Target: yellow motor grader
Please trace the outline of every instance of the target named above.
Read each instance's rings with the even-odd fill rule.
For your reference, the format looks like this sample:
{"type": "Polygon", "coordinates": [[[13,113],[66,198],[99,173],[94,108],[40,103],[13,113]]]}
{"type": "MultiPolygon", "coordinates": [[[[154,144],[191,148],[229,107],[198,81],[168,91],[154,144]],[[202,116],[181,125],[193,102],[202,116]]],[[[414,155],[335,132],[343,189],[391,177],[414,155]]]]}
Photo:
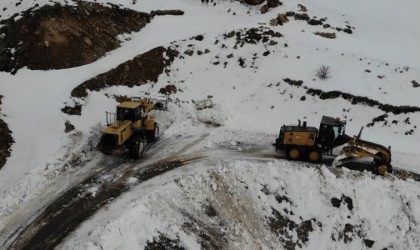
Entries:
{"type": "Polygon", "coordinates": [[[314,127],[307,126],[305,121],[302,125],[299,120],[298,125],[282,125],[279,135],[274,144],[276,151],[281,150],[285,150],[286,156],[289,160],[305,160],[314,163],[320,162],[323,154],[332,154],[332,150],[337,147],[348,144],[341,149],[342,155],[346,157],[335,161],[336,165],[341,165],[350,160],[368,157],[372,158],[375,164],[375,173],[383,175],[386,173],[392,173],[391,158],[391,148],[367,141],[361,139],[362,128],[357,136],[351,137],[345,134],[345,129],[346,121],[342,121],[336,117],[336,119],[327,116],[323,116],[320,125],[319,129],[314,127]]]}
{"type": "Polygon", "coordinates": [[[128,151],[129,158],[136,159],[142,154],[147,143],[155,141],[159,135],[159,128],[158,124],[155,120],[155,116],[150,114],[150,111],[154,109],[161,109],[165,110],[167,107],[167,99],[165,100],[153,99],[145,97],[134,97],[129,101],[125,101],[116,106],[116,113],[106,112],[106,116],[107,126],[104,130],[101,138],[97,146],[97,149],[104,154],[111,154],[120,155],[128,151]]]}

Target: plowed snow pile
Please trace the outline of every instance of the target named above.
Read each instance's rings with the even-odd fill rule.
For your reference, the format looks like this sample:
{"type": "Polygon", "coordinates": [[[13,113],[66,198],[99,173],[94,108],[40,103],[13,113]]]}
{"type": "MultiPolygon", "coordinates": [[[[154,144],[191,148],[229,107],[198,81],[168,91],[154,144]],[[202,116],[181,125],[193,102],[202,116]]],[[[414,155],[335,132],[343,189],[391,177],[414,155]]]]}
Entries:
{"type": "Polygon", "coordinates": [[[324,167],[316,169],[299,166],[283,161],[262,162],[249,160],[243,161],[239,160],[230,162],[221,161],[215,165],[193,164],[186,169],[187,173],[167,174],[158,179],[141,185],[129,195],[125,196],[108,209],[99,213],[93,221],[83,226],[63,247],[68,248],[97,249],[123,249],[142,248],[163,240],[158,237],[163,234],[178,246],[188,249],[212,249],[216,248],[231,249],[279,248],[292,249],[296,247],[330,249],[364,249],[373,245],[373,249],[393,248],[398,249],[414,249],[420,244],[418,236],[420,228],[416,223],[420,218],[420,196],[410,194],[414,189],[419,188],[419,183],[395,181],[344,171],[332,171],[324,167]]]}

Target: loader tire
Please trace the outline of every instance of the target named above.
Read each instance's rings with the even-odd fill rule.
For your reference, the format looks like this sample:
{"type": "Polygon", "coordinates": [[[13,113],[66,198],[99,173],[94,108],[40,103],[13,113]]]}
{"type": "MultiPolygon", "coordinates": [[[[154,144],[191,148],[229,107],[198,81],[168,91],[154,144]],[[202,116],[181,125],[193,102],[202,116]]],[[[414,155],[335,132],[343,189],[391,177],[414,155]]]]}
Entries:
{"type": "Polygon", "coordinates": [[[147,136],[147,140],[148,142],[152,142],[156,140],[159,136],[159,127],[157,123],[155,123],[154,128],[152,131],[148,131],[147,136]]]}
{"type": "Polygon", "coordinates": [[[129,142],[128,148],[129,156],[130,159],[139,159],[144,150],[145,144],[144,140],[139,136],[132,136],[132,137],[129,142]]]}
{"type": "Polygon", "coordinates": [[[384,174],[389,173],[391,174],[393,169],[390,163],[388,162],[379,162],[375,165],[376,167],[376,174],[381,175],[386,175],[384,174]]]}
{"type": "Polygon", "coordinates": [[[287,159],[292,160],[297,160],[301,158],[301,152],[298,148],[294,147],[291,148],[286,151],[286,153],[287,159]]]}
{"type": "Polygon", "coordinates": [[[316,163],[320,162],[322,158],[322,154],[320,150],[318,149],[309,149],[307,152],[306,156],[306,160],[311,163],[316,163]]]}

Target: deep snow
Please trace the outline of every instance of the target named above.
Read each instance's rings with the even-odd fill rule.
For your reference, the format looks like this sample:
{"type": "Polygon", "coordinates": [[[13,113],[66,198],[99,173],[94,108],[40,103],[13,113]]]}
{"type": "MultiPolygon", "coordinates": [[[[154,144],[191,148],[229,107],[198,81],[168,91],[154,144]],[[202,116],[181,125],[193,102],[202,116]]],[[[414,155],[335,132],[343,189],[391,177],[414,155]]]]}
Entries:
{"type": "MultiPolygon", "coordinates": [[[[305,94],[305,88],[288,86],[282,79],[303,80],[305,86],[327,91],[336,90],[367,97],[387,104],[420,106],[419,95],[420,88],[412,88],[411,80],[420,80],[420,30],[416,27],[419,21],[416,10],[420,9],[420,2],[413,0],[401,2],[390,1],[298,1],[308,8],[308,16],[327,17],[327,23],[340,28],[348,24],[355,27],[353,35],[337,31],[337,39],[329,40],[312,34],[323,29],[318,26],[309,26],[306,22],[291,20],[282,26],[270,27],[269,21],[279,13],[298,10],[297,2],[289,1],[261,16],[255,7],[248,8],[235,1],[221,1],[215,6],[202,4],[199,0],[139,0],[135,5],[130,1],[97,1],[118,3],[133,9],[146,12],[158,9],[181,9],[186,13],[182,16],[159,16],[139,32],[123,36],[131,39],[96,62],[76,68],[46,71],[19,70],[16,75],[1,72],[2,113],[13,134],[12,155],[0,172],[0,239],[4,241],[16,227],[29,221],[55,197],[94,170],[102,156],[91,150],[104,119],[104,111],[112,111],[117,103],[103,94],[132,95],[144,90],[153,93],[170,83],[175,84],[180,91],[171,98],[180,100],[179,107],[173,106],[169,114],[158,114],[166,138],[210,133],[201,143],[190,149],[190,153],[209,150],[222,145],[256,145],[270,149],[280,125],[304,119],[316,127],[323,115],[346,118],[348,135],[357,134],[359,129],[384,112],[372,107],[353,105],[344,99],[324,100],[305,94]],[[66,102],[71,103],[70,91],[82,82],[119,65],[135,56],[160,45],[177,47],[183,56],[173,62],[169,76],[163,74],[156,83],[133,88],[114,87],[98,92],[91,92],[83,102],[82,117],[68,116],[60,111],[66,102]],[[280,32],[284,37],[274,39],[277,45],[249,44],[234,49],[235,38],[224,39],[224,34],[234,30],[242,30],[260,26],[280,32]],[[196,111],[191,102],[204,99],[212,95],[215,109],[196,111]],[[332,77],[324,81],[315,78],[316,71],[320,65],[330,65],[332,77]],[[208,118],[223,125],[219,128],[209,128],[200,123],[208,118]],[[78,132],[64,134],[64,123],[68,119],[78,132]],[[204,35],[204,41],[188,40],[199,33],[204,35]],[[68,164],[80,155],[82,165],[68,164]],[[191,57],[182,53],[191,48],[195,51],[191,57]],[[246,69],[239,65],[238,58],[245,59],[246,69]],[[198,56],[197,51],[209,49],[209,53],[198,56]],[[262,56],[264,51],[270,51],[270,55],[262,56]]],[[[420,247],[419,239],[420,201],[418,183],[342,170],[338,178],[334,169],[324,167],[306,168],[304,164],[272,159],[265,161],[217,157],[173,171],[140,185],[101,211],[72,235],[62,248],[135,248],[144,246],[159,231],[180,239],[186,248],[198,248],[194,234],[189,235],[181,228],[186,219],[179,211],[187,211],[195,216],[201,216],[199,205],[210,200],[225,223],[229,240],[227,248],[277,248],[280,243],[267,236],[268,230],[263,221],[271,212],[270,207],[281,209],[286,205],[296,213],[295,220],[315,218],[324,226],[311,233],[306,248],[365,248],[360,238],[348,244],[331,240],[331,235],[341,230],[346,221],[360,225],[369,238],[375,241],[374,248],[416,249],[420,247]],[[353,211],[332,207],[329,200],[343,194],[351,198],[356,205],[353,211]],[[294,205],[279,203],[269,196],[261,196],[261,185],[267,185],[271,191],[286,193],[294,205]],[[230,214],[224,203],[233,204],[235,198],[241,200],[236,206],[238,214],[230,214]],[[232,192],[230,196],[219,198],[218,184],[232,192]],[[255,227],[249,227],[249,221],[237,215],[250,215],[255,227]],[[241,189],[242,182],[249,186],[247,190],[241,189]]],[[[420,114],[389,115],[388,121],[398,120],[398,124],[378,125],[364,128],[363,139],[392,146],[394,167],[420,172],[419,160],[420,138],[415,127],[419,124],[420,114]],[[403,134],[413,128],[413,136],[403,134]],[[402,122],[409,116],[410,124],[402,122]]],[[[41,5],[50,1],[23,2],[17,6],[11,1],[1,1],[0,8],[4,19],[37,3],[41,5]]]]}

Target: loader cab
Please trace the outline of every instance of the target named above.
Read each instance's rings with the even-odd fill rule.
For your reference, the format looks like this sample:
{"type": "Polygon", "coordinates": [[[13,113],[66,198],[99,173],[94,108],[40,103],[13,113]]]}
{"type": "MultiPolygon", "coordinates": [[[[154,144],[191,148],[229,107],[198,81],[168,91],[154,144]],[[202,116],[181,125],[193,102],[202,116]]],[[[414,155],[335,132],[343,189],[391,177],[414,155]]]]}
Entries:
{"type": "Polygon", "coordinates": [[[138,103],[132,102],[124,102],[117,106],[117,120],[120,121],[128,120],[134,122],[140,120],[142,116],[143,106],[138,103]]]}
{"type": "Polygon", "coordinates": [[[317,143],[323,150],[328,151],[332,151],[332,149],[343,144],[342,139],[345,131],[345,127],[346,121],[341,121],[339,118],[335,118],[324,116],[323,115],[320,125],[318,133],[317,143]]]}

